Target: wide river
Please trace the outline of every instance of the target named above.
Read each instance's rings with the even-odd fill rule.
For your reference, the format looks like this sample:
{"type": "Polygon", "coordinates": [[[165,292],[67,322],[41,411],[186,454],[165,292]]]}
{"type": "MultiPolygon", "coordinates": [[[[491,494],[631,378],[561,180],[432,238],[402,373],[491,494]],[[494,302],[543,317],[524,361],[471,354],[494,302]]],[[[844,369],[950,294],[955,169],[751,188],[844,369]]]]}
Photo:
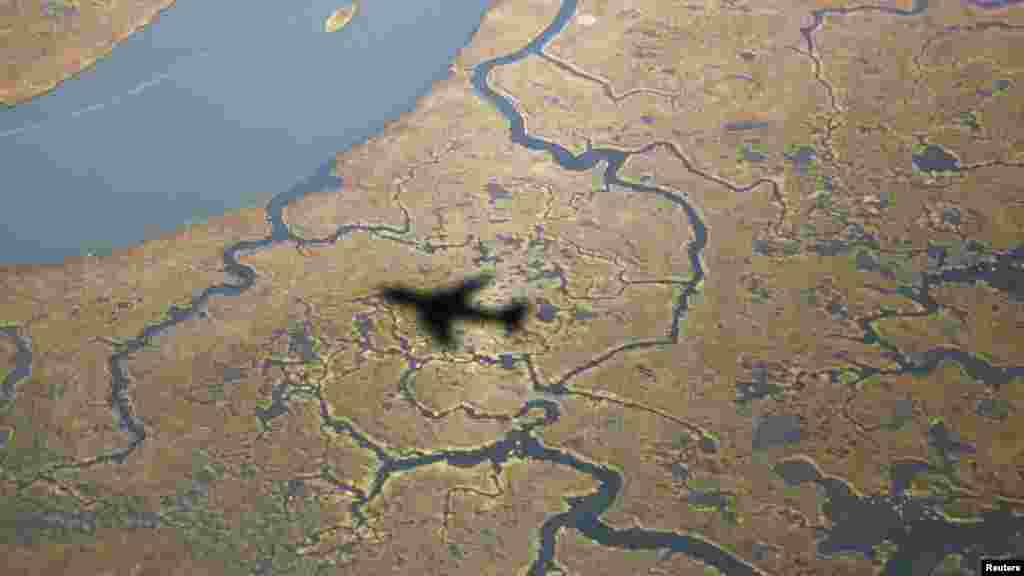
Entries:
{"type": "Polygon", "coordinates": [[[0,263],[58,262],[68,256],[128,246],[194,221],[246,206],[264,205],[271,197],[313,174],[327,159],[380,131],[384,123],[411,109],[434,81],[444,77],[458,50],[467,44],[478,27],[488,1],[382,0],[361,3],[359,15],[341,32],[324,33],[324,20],[347,0],[306,0],[302,3],[181,0],[151,25],[120,44],[108,58],[44,96],[19,106],[0,108],[0,152],[4,206],[0,236],[0,263]]]}

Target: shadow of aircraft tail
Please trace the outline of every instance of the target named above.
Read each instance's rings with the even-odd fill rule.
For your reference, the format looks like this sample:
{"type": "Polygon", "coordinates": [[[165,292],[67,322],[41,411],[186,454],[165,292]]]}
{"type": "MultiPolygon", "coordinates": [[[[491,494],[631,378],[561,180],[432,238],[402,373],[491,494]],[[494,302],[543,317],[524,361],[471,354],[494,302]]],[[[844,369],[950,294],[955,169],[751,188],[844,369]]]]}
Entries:
{"type": "Polygon", "coordinates": [[[526,320],[530,308],[526,302],[516,302],[501,309],[498,315],[499,319],[503,324],[507,332],[517,331],[521,330],[526,320]]]}

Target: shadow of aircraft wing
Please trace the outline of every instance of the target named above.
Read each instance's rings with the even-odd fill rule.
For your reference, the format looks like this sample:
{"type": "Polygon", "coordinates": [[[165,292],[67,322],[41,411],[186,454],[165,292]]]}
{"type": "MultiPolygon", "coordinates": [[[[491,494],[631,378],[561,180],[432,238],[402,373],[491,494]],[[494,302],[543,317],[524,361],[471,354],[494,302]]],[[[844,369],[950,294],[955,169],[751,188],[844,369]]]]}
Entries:
{"type": "Polygon", "coordinates": [[[453,315],[444,311],[434,310],[424,310],[419,315],[421,323],[434,338],[438,342],[442,345],[450,347],[454,345],[453,322],[453,315]]]}

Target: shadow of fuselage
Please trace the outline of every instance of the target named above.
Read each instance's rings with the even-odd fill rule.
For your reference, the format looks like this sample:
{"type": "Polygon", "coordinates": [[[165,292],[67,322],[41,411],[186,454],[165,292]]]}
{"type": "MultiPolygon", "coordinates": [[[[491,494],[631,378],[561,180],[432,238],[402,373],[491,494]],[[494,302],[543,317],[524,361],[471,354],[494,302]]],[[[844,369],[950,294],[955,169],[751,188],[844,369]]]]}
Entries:
{"type": "Polygon", "coordinates": [[[399,286],[386,286],[381,289],[381,296],[390,303],[415,306],[421,323],[439,343],[447,347],[454,346],[453,321],[458,320],[501,322],[505,327],[506,331],[510,332],[521,329],[528,312],[528,304],[523,301],[517,301],[498,308],[486,309],[471,305],[469,301],[471,296],[491,282],[493,278],[487,274],[465,280],[456,286],[428,291],[421,291],[399,286]]]}

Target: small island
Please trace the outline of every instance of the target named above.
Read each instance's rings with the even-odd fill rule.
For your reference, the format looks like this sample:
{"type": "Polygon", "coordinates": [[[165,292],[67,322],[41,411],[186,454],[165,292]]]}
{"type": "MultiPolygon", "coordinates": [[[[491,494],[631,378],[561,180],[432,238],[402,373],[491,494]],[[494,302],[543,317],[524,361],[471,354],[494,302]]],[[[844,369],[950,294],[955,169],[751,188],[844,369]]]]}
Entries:
{"type": "Polygon", "coordinates": [[[335,10],[325,22],[325,32],[335,32],[343,28],[349,23],[356,13],[358,6],[358,2],[354,0],[351,5],[335,10]]]}

